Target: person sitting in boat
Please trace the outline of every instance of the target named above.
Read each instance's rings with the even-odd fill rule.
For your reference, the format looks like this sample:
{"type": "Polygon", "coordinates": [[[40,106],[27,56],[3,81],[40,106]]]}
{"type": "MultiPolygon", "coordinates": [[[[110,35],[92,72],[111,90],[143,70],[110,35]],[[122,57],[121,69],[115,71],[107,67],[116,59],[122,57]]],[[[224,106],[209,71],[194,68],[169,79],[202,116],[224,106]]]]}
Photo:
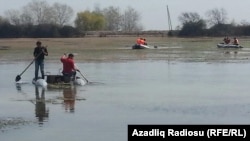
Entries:
{"type": "Polygon", "coordinates": [[[144,38],[139,38],[136,40],[136,44],[139,45],[141,44],[141,40],[144,38]]]}
{"type": "MultiPolygon", "coordinates": [[[[76,75],[76,71],[80,71],[75,67],[74,56],[71,52],[70,55],[69,53],[67,57],[65,53],[61,58],[61,62],[63,63],[63,69],[62,73],[64,77],[64,79],[74,78],[72,79],[74,80],[76,75]]],[[[66,81],[70,81],[68,80],[63,80],[66,81]]]]}
{"type": "Polygon", "coordinates": [[[234,39],[233,44],[235,45],[239,45],[239,42],[237,38],[235,36],[234,39]]]}
{"type": "Polygon", "coordinates": [[[230,43],[230,39],[227,35],[227,37],[225,37],[223,41],[224,41],[225,44],[229,44],[230,43]]]}
{"type": "Polygon", "coordinates": [[[147,45],[146,39],[145,38],[143,39],[144,45],[147,45]]]}
{"type": "Polygon", "coordinates": [[[140,45],[145,45],[145,40],[142,38],[141,37],[140,45]]]}
{"type": "Polygon", "coordinates": [[[146,40],[145,38],[139,38],[136,40],[136,44],[139,45],[147,45],[146,40]]]}

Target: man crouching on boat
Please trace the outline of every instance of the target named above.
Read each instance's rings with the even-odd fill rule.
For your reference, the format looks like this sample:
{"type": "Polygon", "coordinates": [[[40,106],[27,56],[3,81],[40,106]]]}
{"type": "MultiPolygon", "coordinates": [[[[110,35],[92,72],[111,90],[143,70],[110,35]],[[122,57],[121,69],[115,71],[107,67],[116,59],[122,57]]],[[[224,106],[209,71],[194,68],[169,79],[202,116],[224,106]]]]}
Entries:
{"type": "Polygon", "coordinates": [[[76,72],[76,71],[80,71],[75,67],[74,56],[74,55],[70,53],[70,55],[69,53],[67,57],[65,53],[61,58],[61,62],[63,63],[63,68],[62,75],[63,73],[64,82],[68,83],[69,82],[71,81],[69,80],[75,80],[76,72]]]}

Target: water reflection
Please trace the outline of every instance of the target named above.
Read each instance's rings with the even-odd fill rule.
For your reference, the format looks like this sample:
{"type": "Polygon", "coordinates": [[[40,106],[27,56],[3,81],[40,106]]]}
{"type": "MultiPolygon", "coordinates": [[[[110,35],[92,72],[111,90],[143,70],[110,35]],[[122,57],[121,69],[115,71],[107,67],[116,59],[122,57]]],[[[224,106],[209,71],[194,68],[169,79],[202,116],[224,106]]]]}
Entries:
{"type": "Polygon", "coordinates": [[[36,100],[35,101],[35,115],[38,120],[39,124],[43,124],[45,120],[46,121],[47,121],[49,116],[49,111],[50,110],[46,109],[45,92],[45,88],[39,87],[36,86],[35,89],[36,100]],[[41,89],[41,94],[39,90],[39,89],[41,89]]]}
{"type": "Polygon", "coordinates": [[[65,109],[66,112],[74,113],[75,111],[75,106],[76,94],[77,92],[76,87],[66,87],[68,88],[63,88],[63,102],[65,109]]]}
{"type": "Polygon", "coordinates": [[[16,88],[18,92],[21,92],[22,91],[21,84],[17,83],[16,84],[16,88]]]}

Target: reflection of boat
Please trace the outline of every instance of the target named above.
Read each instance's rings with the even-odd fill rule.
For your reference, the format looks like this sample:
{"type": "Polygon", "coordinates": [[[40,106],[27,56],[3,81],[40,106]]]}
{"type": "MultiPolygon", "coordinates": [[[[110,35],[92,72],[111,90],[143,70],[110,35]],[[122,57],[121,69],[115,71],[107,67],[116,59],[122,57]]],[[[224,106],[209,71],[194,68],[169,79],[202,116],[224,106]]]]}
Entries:
{"type": "Polygon", "coordinates": [[[76,77],[74,80],[72,78],[63,76],[64,75],[46,75],[46,79],[47,80],[43,79],[40,78],[36,80],[34,79],[33,78],[32,82],[34,85],[39,86],[45,87],[47,86],[53,88],[60,88],[69,87],[73,85],[79,85],[81,86],[86,84],[86,82],[84,80],[77,76],[76,77]]]}
{"type": "Polygon", "coordinates": [[[39,93],[39,89],[36,85],[35,90],[36,97],[35,110],[35,114],[39,122],[39,124],[43,124],[44,121],[48,120],[49,115],[49,111],[46,107],[45,94],[45,90],[43,87],[42,90],[41,94],[39,93]]]}
{"type": "Polygon", "coordinates": [[[149,49],[150,47],[146,45],[140,44],[134,44],[132,47],[132,49],[149,49]]]}
{"type": "Polygon", "coordinates": [[[77,92],[75,87],[73,88],[63,88],[63,97],[65,109],[66,112],[74,113],[75,109],[76,91],[77,92]]]}
{"type": "Polygon", "coordinates": [[[216,47],[221,48],[244,48],[240,45],[228,44],[220,43],[216,45],[218,46],[216,47]]]}
{"type": "Polygon", "coordinates": [[[43,79],[42,78],[38,78],[36,81],[35,78],[32,80],[32,83],[36,86],[46,87],[47,86],[47,82],[43,79]]]}

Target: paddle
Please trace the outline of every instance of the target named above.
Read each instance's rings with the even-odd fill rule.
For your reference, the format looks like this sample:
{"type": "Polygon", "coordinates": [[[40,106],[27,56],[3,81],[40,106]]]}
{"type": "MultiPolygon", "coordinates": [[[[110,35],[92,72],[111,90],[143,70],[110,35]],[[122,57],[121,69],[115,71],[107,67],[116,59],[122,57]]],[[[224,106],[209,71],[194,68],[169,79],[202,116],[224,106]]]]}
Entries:
{"type": "Polygon", "coordinates": [[[33,63],[36,59],[39,55],[40,57],[40,55],[42,52],[39,54],[38,55],[38,56],[32,60],[30,64],[20,73],[22,74],[17,75],[15,79],[16,82],[20,80],[21,80],[21,75],[29,68],[32,63],[33,65],[33,63]]]}
{"type": "Polygon", "coordinates": [[[81,72],[80,70],[77,70],[80,74],[85,80],[88,84],[89,82],[84,76],[81,72]]]}
{"type": "Polygon", "coordinates": [[[20,80],[21,80],[21,76],[30,66],[35,60],[34,58],[31,63],[26,67],[22,73],[16,76],[15,80],[16,82],[20,80]]]}
{"type": "MultiPolygon", "coordinates": [[[[87,77],[84,77],[84,76],[79,69],[76,69],[76,71],[80,73],[80,75],[84,78],[86,82],[89,83],[89,81],[85,78],[87,77]]],[[[80,68],[75,64],[74,64],[76,68],[80,68]]]]}

